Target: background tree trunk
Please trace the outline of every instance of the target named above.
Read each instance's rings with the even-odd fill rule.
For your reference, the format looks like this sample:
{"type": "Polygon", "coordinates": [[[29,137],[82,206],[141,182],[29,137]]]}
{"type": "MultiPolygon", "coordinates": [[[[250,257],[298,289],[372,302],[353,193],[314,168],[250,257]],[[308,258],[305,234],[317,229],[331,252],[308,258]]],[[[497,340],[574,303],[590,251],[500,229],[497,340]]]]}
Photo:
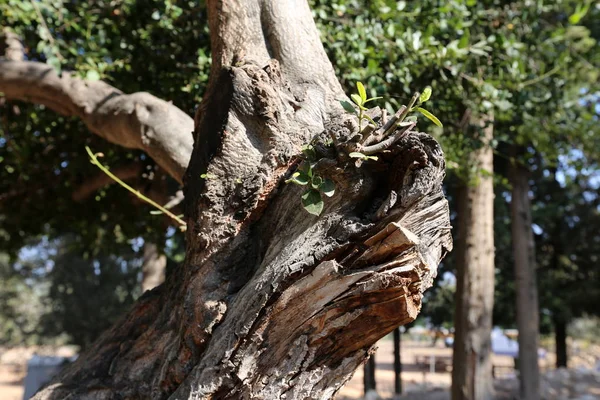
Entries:
{"type": "Polygon", "coordinates": [[[519,164],[513,163],[510,167],[510,178],[512,186],[511,214],[512,222],[512,238],[515,268],[516,303],[519,351],[519,362],[520,394],[522,399],[535,400],[539,398],[539,371],[538,358],[539,312],[535,265],[533,234],[532,230],[531,207],[529,196],[529,174],[527,168],[519,164]]]}
{"type": "Polygon", "coordinates": [[[144,251],[142,271],[142,281],[141,283],[143,292],[150,290],[158,286],[164,282],[165,278],[167,259],[165,255],[160,253],[156,244],[146,242],[144,245],[144,251]]]}
{"type": "Polygon", "coordinates": [[[401,375],[402,373],[401,350],[401,332],[400,328],[396,328],[393,335],[394,345],[394,392],[397,396],[402,394],[402,379],[401,375]]]}
{"type": "Polygon", "coordinates": [[[376,381],[375,376],[376,368],[375,353],[373,353],[368,359],[364,365],[363,383],[365,396],[370,392],[376,392],[376,381]]]}
{"type": "Polygon", "coordinates": [[[491,354],[491,335],[494,287],[494,256],[493,205],[494,201],[493,180],[493,154],[490,143],[493,138],[493,117],[487,116],[474,124],[480,126],[482,131],[481,141],[485,144],[477,151],[472,153],[470,162],[485,172],[477,174],[476,183],[466,183],[458,190],[458,232],[456,261],[457,265],[457,280],[455,310],[455,338],[453,347],[452,400],[485,400],[493,398],[493,388],[491,354]]]}
{"type": "Polygon", "coordinates": [[[35,397],[41,399],[83,398],[226,399],[331,398],[365,360],[375,342],[398,326],[414,320],[420,310],[423,291],[432,285],[439,261],[451,247],[448,205],[443,195],[444,159],[439,145],[428,135],[410,131],[380,155],[379,161],[367,162],[360,167],[344,153],[356,135],[357,118],[343,111],[338,100],[345,98],[322,46],[306,1],[289,2],[247,0],[234,2],[208,1],[213,66],[209,85],[196,119],[195,144],[185,178],[187,230],[186,260],[160,287],[143,295],[134,309],[35,397]],[[326,199],[321,217],[312,216],[299,206],[304,187],[282,184],[298,168],[300,148],[314,139],[319,161],[312,167],[315,174],[335,181],[336,195],[326,199]],[[334,137],[335,149],[320,144],[334,137]]]}
{"type": "Polygon", "coordinates": [[[556,355],[556,368],[560,368],[562,367],[567,368],[568,361],[567,346],[567,323],[563,320],[559,319],[555,319],[554,322],[555,337],[556,355]]]}

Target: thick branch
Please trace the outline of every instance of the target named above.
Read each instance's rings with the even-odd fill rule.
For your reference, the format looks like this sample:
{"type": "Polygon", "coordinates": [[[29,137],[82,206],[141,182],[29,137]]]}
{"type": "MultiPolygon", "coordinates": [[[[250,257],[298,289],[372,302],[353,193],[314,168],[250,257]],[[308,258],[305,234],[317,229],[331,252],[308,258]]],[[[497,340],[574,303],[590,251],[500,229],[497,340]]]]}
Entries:
{"type": "Polygon", "coordinates": [[[144,92],[140,92],[128,95],[101,81],[87,81],[65,72],[59,76],[50,65],[37,62],[0,59],[0,92],[8,99],[20,100],[43,105],[66,116],[78,116],[92,132],[111,142],[125,147],[144,150],[166,171],[180,183],[189,161],[193,145],[193,119],[175,106],[144,92]]]}
{"type": "Polygon", "coordinates": [[[4,28],[0,34],[0,56],[4,55],[8,60],[19,61],[23,60],[24,52],[23,46],[19,39],[18,35],[13,32],[7,28],[4,28]]]}

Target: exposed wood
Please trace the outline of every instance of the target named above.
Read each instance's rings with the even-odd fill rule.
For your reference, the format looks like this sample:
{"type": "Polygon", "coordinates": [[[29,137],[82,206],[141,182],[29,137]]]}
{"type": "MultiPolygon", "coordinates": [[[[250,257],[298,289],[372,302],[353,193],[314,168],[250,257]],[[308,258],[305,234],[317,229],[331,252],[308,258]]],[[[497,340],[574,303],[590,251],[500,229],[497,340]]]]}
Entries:
{"type": "Polygon", "coordinates": [[[512,230],[512,241],[514,260],[517,320],[519,351],[519,365],[520,395],[522,399],[535,400],[539,399],[540,383],[538,358],[539,336],[539,310],[536,273],[531,211],[529,177],[529,173],[526,167],[516,162],[510,165],[510,181],[512,185],[511,212],[512,230]]]}
{"type": "Polygon", "coordinates": [[[491,352],[491,336],[494,287],[494,235],[493,224],[494,220],[493,207],[494,198],[493,181],[493,154],[490,143],[493,138],[493,117],[485,116],[474,122],[471,131],[482,132],[479,138],[483,144],[481,148],[471,153],[468,163],[479,170],[484,170],[473,177],[472,182],[465,182],[460,189],[457,197],[458,209],[458,230],[456,262],[457,266],[457,282],[454,320],[455,324],[455,338],[453,347],[452,400],[487,400],[493,398],[493,390],[491,352]]]}
{"type": "Polygon", "coordinates": [[[440,260],[452,248],[448,206],[442,190],[445,164],[439,144],[428,135],[411,131],[389,146],[376,162],[365,162],[359,169],[347,155],[323,144],[330,136],[343,146],[357,134],[357,119],[344,112],[337,101],[344,96],[323,50],[306,1],[285,2],[248,0],[233,2],[208,1],[214,63],[208,91],[197,116],[195,146],[185,178],[188,228],[186,260],[161,286],[146,293],[127,315],[39,394],[35,399],[114,399],[118,398],[185,399],[330,399],[365,360],[375,342],[398,326],[414,320],[420,310],[423,291],[431,286],[440,260]],[[304,187],[283,183],[298,167],[301,146],[315,139],[319,157],[313,172],[336,183],[336,195],[326,199],[322,216],[310,216],[299,204],[304,187]],[[385,203],[394,191],[395,201],[385,203]]]}

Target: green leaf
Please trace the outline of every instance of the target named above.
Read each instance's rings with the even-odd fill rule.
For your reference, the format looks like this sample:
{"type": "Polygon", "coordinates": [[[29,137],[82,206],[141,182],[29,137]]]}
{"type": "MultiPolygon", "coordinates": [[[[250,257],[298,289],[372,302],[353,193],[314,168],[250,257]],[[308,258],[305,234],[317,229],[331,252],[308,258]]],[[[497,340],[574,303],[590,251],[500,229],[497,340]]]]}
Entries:
{"type": "Polygon", "coordinates": [[[417,107],[417,110],[430,120],[436,125],[440,127],[443,127],[443,125],[437,117],[430,112],[425,109],[421,107],[417,107]]]}
{"type": "Polygon", "coordinates": [[[358,95],[356,94],[352,94],[351,97],[354,102],[359,106],[362,106],[363,102],[362,98],[358,95]]]}
{"type": "Polygon", "coordinates": [[[356,111],[353,105],[350,103],[346,101],[340,101],[340,103],[346,112],[354,114],[355,112],[356,114],[356,111]]]}
{"type": "Polygon", "coordinates": [[[358,91],[359,94],[362,101],[361,105],[362,104],[367,100],[367,96],[365,88],[361,81],[357,81],[356,84],[358,91]]]}
{"type": "Polygon", "coordinates": [[[588,1],[585,5],[579,4],[577,7],[576,12],[569,17],[569,22],[574,25],[579,23],[580,21],[587,13],[591,4],[592,3],[588,1]]]}
{"type": "Polygon", "coordinates": [[[205,179],[212,179],[216,178],[216,176],[212,174],[208,173],[205,173],[200,175],[200,178],[205,179]]]}
{"type": "Polygon", "coordinates": [[[312,166],[310,162],[305,162],[299,167],[299,171],[304,173],[305,174],[310,178],[312,178],[313,175],[312,166]]]}
{"type": "Polygon", "coordinates": [[[362,115],[363,119],[367,119],[370,123],[371,122],[376,128],[377,124],[372,118],[365,114],[362,115]]]}
{"type": "Polygon", "coordinates": [[[86,80],[91,81],[96,81],[100,80],[100,75],[97,71],[93,70],[88,70],[86,74],[86,80]]]}
{"type": "Polygon", "coordinates": [[[335,184],[332,180],[328,179],[325,179],[322,183],[319,188],[327,197],[332,197],[335,193],[335,184]]]}
{"type": "Polygon", "coordinates": [[[460,49],[464,49],[468,47],[470,40],[470,33],[469,29],[465,29],[463,34],[461,38],[458,43],[458,48],[460,49]]]}
{"type": "Polygon", "coordinates": [[[163,212],[158,210],[154,210],[150,211],[150,214],[153,215],[159,215],[163,214],[163,212]]]}
{"type": "Polygon", "coordinates": [[[311,214],[318,216],[320,215],[323,209],[324,205],[319,191],[314,189],[308,189],[302,196],[301,202],[304,208],[311,214]]]}
{"type": "Polygon", "coordinates": [[[427,86],[420,95],[419,100],[420,103],[423,103],[429,100],[431,96],[432,92],[432,88],[429,86],[427,86]]]}
{"type": "Polygon", "coordinates": [[[303,145],[301,149],[307,160],[311,161],[316,159],[316,153],[313,146],[309,144],[305,144],[307,145],[303,145]]]}
{"type": "Polygon", "coordinates": [[[311,185],[314,189],[318,189],[321,185],[323,183],[323,179],[319,176],[314,176],[312,179],[311,185]]]}
{"type": "Polygon", "coordinates": [[[285,181],[285,183],[292,183],[303,186],[308,184],[310,180],[310,178],[307,174],[302,171],[298,171],[293,174],[291,178],[285,181]]]}
{"type": "Polygon", "coordinates": [[[380,96],[376,97],[370,98],[363,102],[363,104],[365,104],[371,101],[373,101],[378,100],[384,98],[380,96]]]}

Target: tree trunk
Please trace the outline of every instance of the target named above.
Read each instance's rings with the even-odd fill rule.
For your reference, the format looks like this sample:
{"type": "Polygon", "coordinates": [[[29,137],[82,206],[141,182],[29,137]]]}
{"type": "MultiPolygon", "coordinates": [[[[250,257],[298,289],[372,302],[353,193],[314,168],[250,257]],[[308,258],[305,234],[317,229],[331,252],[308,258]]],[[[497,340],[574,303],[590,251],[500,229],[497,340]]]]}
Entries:
{"type": "Polygon", "coordinates": [[[364,365],[363,383],[365,396],[370,392],[376,391],[376,383],[375,374],[376,370],[375,353],[372,353],[364,365]]]}
{"type": "Polygon", "coordinates": [[[401,351],[401,333],[400,328],[396,328],[393,335],[394,345],[394,392],[397,396],[402,394],[402,381],[401,376],[402,372],[401,351]]]}
{"type": "Polygon", "coordinates": [[[421,308],[422,292],[432,285],[439,261],[451,246],[448,206],[443,194],[444,160],[440,146],[429,136],[419,132],[391,135],[398,140],[374,161],[366,161],[359,168],[344,149],[356,148],[357,118],[343,111],[337,100],[345,98],[322,46],[308,6],[305,1],[208,1],[213,66],[208,89],[196,119],[194,151],[185,177],[187,232],[186,259],[160,287],[141,296],[134,309],[40,392],[35,399],[119,399],[262,399],[303,398],[330,399],[365,360],[375,342],[398,326],[414,320],[421,308]],[[298,169],[301,146],[314,140],[319,161],[312,167],[314,174],[335,181],[336,194],[326,200],[320,217],[310,215],[299,205],[304,187],[282,183],[298,169]],[[333,137],[334,149],[321,144],[333,137]]]}
{"type": "Polygon", "coordinates": [[[164,282],[165,278],[167,259],[165,255],[160,253],[156,244],[146,242],[144,245],[144,256],[142,270],[142,291],[145,292],[158,286],[164,282]]]}
{"type": "Polygon", "coordinates": [[[491,335],[494,288],[494,254],[493,205],[494,201],[493,180],[493,154],[490,143],[493,138],[493,117],[486,116],[477,123],[481,127],[483,147],[472,153],[469,163],[484,171],[458,190],[458,233],[456,262],[457,266],[457,281],[455,311],[455,338],[453,348],[452,400],[485,400],[493,398],[493,388],[491,354],[491,335]]]}
{"type": "Polygon", "coordinates": [[[567,368],[568,359],[567,348],[567,325],[565,321],[561,319],[554,319],[555,336],[556,356],[556,368],[567,368]]]}
{"type": "Polygon", "coordinates": [[[512,222],[512,237],[515,268],[516,303],[519,351],[520,393],[522,399],[535,400],[539,398],[538,332],[539,327],[538,300],[535,267],[534,246],[529,192],[528,169],[520,164],[513,163],[510,167],[510,178],[512,186],[511,214],[512,222]]]}

